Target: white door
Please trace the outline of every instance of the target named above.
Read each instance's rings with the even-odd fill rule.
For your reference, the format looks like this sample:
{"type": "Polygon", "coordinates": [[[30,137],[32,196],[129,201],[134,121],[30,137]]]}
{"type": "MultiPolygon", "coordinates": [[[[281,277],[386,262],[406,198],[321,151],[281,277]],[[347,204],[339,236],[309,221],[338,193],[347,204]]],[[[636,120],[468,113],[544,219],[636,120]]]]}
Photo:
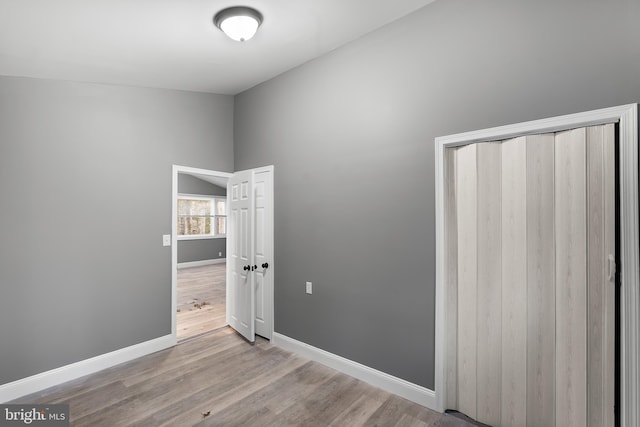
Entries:
{"type": "Polygon", "coordinates": [[[229,325],[253,343],[255,333],[271,340],[273,325],[273,167],[269,166],[252,170],[236,172],[228,183],[228,198],[229,210],[227,236],[229,260],[227,274],[227,312],[229,325]]]}
{"type": "Polygon", "coordinates": [[[227,189],[229,209],[227,242],[230,258],[227,268],[227,312],[229,325],[251,342],[255,341],[255,311],[254,276],[252,272],[254,247],[253,240],[254,231],[253,226],[254,198],[253,171],[236,172],[228,181],[227,189]]]}
{"type": "Polygon", "coordinates": [[[255,322],[256,334],[271,340],[272,328],[273,284],[273,177],[272,168],[255,169],[254,193],[255,197],[254,206],[254,255],[255,277],[255,322]]]}

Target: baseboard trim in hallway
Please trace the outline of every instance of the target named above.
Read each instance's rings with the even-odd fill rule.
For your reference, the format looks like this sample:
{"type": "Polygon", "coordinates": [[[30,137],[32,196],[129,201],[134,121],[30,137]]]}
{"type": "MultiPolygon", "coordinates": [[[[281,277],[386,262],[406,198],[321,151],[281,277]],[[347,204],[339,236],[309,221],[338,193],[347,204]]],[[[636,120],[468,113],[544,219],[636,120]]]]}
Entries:
{"type": "Polygon", "coordinates": [[[177,263],[176,268],[181,269],[210,265],[221,264],[226,263],[226,258],[219,258],[217,259],[211,259],[198,261],[194,261],[177,263]]]}

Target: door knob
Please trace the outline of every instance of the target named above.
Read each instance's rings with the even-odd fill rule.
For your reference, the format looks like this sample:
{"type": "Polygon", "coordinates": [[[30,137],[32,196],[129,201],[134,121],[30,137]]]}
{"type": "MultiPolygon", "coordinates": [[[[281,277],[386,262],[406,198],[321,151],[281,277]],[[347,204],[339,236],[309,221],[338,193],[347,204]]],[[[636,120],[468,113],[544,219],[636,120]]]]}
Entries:
{"type": "Polygon", "coordinates": [[[268,263],[266,263],[266,262],[262,264],[262,268],[266,269],[269,266],[268,263]]]}
{"type": "Polygon", "coordinates": [[[258,266],[257,268],[257,265],[255,265],[251,267],[251,271],[253,271],[257,270],[258,266]]]}
{"type": "Polygon", "coordinates": [[[243,270],[248,271],[250,270],[250,266],[246,265],[248,266],[244,266],[243,269],[243,270]]]}

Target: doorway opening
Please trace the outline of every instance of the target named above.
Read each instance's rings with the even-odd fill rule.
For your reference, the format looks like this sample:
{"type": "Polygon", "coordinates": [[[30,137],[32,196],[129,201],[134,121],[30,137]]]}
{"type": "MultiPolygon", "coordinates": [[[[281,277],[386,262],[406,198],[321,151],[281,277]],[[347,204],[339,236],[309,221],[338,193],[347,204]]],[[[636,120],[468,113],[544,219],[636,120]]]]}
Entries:
{"type": "Polygon", "coordinates": [[[227,230],[226,215],[226,185],[231,174],[221,172],[178,166],[174,166],[172,204],[173,213],[172,283],[172,332],[179,343],[228,325],[226,311],[226,234],[227,230]]]}
{"type": "Polygon", "coordinates": [[[172,260],[172,335],[177,343],[228,325],[253,343],[256,334],[270,340],[273,333],[273,289],[275,271],[273,257],[273,177],[274,169],[273,165],[232,173],[214,171],[174,165],[172,179],[172,260]]]}

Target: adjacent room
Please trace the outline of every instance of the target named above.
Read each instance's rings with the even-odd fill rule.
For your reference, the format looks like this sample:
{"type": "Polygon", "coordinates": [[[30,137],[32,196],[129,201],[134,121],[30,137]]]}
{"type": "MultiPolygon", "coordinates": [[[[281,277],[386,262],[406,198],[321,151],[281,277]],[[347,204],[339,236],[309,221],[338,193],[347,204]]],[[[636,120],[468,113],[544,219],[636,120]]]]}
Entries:
{"type": "Polygon", "coordinates": [[[179,341],[195,337],[227,325],[226,312],[226,179],[207,176],[195,176],[187,174],[179,174],[178,179],[176,240],[177,238],[177,287],[176,292],[177,306],[176,310],[177,324],[176,337],[179,341]]]}
{"type": "Polygon", "coordinates": [[[315,425],[464,426],[475,425],[640,426],[640,263],[638,253],[638,103],[640,99],[640,2],[636,0],[484,0],[296,0],[92,1],[0,0],[0,290],[0,404],[6,417],[54,404],[72,425],[315,425]]]}

